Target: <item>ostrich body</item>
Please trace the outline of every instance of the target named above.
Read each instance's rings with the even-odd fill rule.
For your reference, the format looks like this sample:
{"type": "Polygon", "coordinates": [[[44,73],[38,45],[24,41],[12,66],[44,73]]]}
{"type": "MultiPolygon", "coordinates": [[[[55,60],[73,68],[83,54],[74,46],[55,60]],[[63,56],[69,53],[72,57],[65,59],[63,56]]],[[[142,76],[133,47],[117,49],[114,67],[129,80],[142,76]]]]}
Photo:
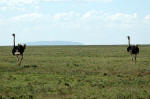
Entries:
{"type": "Polygon", "coordinates": [[[15,44],[15,34],[12,34],[12,35],[14,38],[14,43],[12,51],[12,54],[17,57],[17,61],[19,66],[20,66],[23,59],[23,54],[26,47],[26,44],[22,45],[20,44],[19,43],[17,47],[15,44]],[[18,57],[21,56],[20,58],[18,57]]]}
{"type": "Polygon", "coordinates": [[[132,61],[133,61],[133,56],[134,54],[135,63],[136,61],[136,57],[139,52],[139,50],[138,45],[134,45],[136,46],[132,45],[131,47],[130,42],[130,36],[128,36],[128,46],[127,51],[130,53],[132,61]]]}

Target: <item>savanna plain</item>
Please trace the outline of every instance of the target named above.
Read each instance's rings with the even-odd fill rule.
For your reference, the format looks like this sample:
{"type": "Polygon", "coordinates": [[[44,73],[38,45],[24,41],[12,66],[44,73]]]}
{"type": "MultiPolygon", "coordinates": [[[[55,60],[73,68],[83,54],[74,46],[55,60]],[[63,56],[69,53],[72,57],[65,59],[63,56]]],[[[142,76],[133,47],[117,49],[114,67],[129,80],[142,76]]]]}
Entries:
{"type": "Polygon", "coordinates": [[[12,47],[0,47],[0,99],[150,99],[150,46],[142,45],[139,46],[140,52],[138,56],[137,55],[137,60],[136,64],[132,62],[129,54],[126,49],[127,45],[122,46],[27,46],[27,47],[24,53],[24,57],[22,65],[19,67],[16,62],[16,57],[11,54],[12,47]]]}

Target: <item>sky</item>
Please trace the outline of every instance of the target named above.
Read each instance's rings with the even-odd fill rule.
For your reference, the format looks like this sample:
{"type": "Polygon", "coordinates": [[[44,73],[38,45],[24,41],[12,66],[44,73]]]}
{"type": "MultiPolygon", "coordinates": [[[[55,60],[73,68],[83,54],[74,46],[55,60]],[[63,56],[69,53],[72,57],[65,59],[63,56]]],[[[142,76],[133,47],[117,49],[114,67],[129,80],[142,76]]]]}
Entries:
{"type": "Polygon", "coordinates": [[[16,36],[16,43],[22,43],[40,41],[67,41],[80,42],[87,45],[103,45],[124,44],[128,44],[127,37],[128,35],[131,36],[131,44],[150,44],[150,0],[0,0],[0,46],[7,45],[13,45],[13,37],[10,35],[15,32],[16,36]]]}

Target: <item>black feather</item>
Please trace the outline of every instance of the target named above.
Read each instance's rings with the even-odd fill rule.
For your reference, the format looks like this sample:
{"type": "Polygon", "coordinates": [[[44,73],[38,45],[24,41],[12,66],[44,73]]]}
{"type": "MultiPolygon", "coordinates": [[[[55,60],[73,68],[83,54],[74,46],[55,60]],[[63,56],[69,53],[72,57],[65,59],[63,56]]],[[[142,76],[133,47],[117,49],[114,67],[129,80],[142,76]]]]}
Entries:
{"type": "Polygon", "coordinates": [[[138,46],[128,46],[127,51],[131,53],[132,54],[138,54],[139,53],[139,49],[138,46]]]}
{"type": "Polygon", "coordinates": [[[23,54],[26,47],[26,45],[22,46],[24,45],[20,45],[13,47],[12,52],[12,53],[14,56],[16,52],[20,52],[21,56],[23,54]]]}

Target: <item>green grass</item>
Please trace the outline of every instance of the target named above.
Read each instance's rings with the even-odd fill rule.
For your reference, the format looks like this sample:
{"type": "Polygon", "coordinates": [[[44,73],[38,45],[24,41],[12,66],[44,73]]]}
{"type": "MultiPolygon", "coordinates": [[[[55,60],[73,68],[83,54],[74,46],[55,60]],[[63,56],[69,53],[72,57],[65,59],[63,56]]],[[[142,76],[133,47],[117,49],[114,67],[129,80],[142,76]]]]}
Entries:
{"type": "Polygon", "coordinates": [[[126,52],[126,46],[44,46],[42,47],[29,47],[25,50],[24,59],[21,67],[17,66],[16,61],[16,57],[11,54],[11,47],[0,47],[0,98],[7,99],[150,99],[150,46],[140,46],[140,53],[138,56],[136,64],[132,63],[129,53],[126,52]]]}

